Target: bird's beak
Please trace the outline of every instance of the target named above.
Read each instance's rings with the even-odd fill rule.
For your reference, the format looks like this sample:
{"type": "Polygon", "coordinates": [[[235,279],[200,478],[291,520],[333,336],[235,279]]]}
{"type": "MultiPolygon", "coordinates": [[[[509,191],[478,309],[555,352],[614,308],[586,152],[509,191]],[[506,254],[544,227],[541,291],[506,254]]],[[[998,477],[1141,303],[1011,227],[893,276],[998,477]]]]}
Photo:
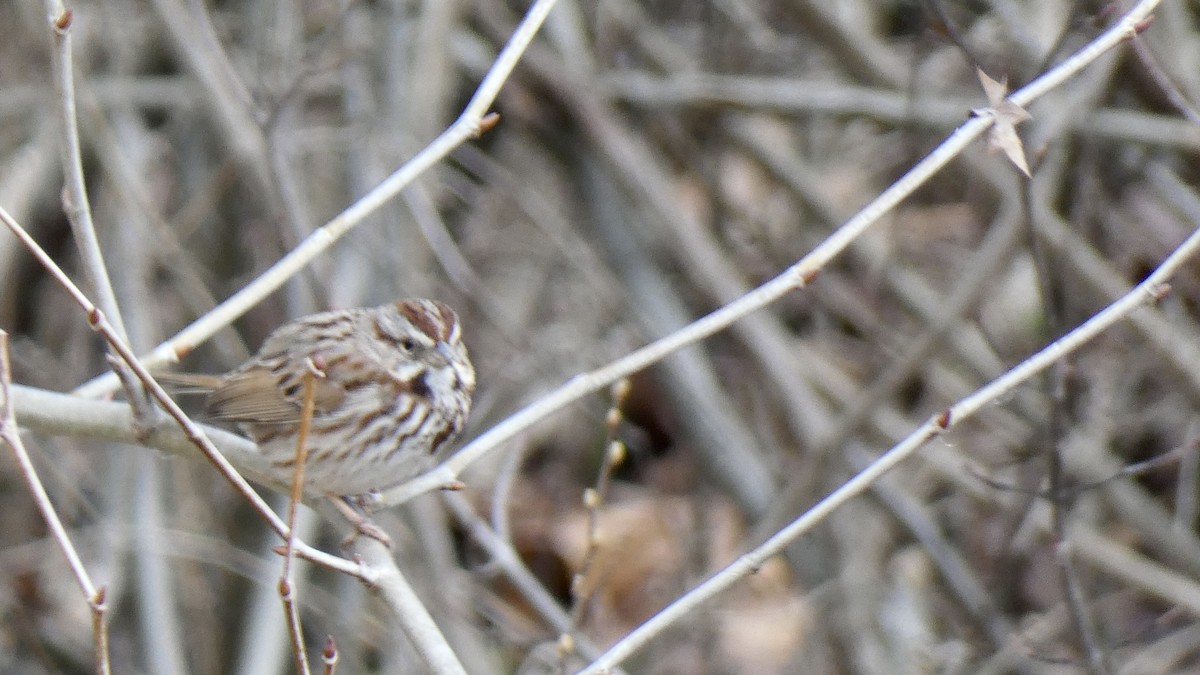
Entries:
{"type": "Polygon", "coordinates": [[[459,386],[474,387],[474,376],[469,366],[461,362],[455,352],[454,348],[448,342],[438,342],[435,348],[436,353],[440,356],[438,367],[450,366],[454,371],[459,386]]]}
{"type": "Polygon", "coordinates": [[[444,366],[454,362],[454,356],[452,348],[448,342],[438,342],[435,347],[435,351],[440,358],[439,362],[436,364],[439,366],[444,366]]]}

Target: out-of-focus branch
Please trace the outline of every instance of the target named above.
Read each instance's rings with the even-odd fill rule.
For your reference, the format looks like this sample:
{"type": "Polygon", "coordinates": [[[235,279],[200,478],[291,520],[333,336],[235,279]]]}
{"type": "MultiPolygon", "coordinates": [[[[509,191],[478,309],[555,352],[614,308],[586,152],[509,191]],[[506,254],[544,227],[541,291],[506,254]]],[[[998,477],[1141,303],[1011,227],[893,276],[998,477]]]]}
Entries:
{"type": "MultiPolygon", "coordinates": [[[[211,311],[156,348],[141,360],[149,367],[176,361],[276,290],[341,237],[378,209],[429,168],[463,143],[484,133],[495,123],[495,118],[487,118],[488,111],[500,89],[540,27],[556,0],[538,0],[512,35],[458,119],[420,152],[372,190],[328,223],[315,231],[261,275],[211,311]]],[[[113,391],[114,379],[106,374],[77,389],[77,395],[92,397],[113,391]]]]}
{"type": "MultiPolygon", "coordinates": [[[[831,260],[957,156],[992,125],[992,116],[979,116],[963,124],[942,143],[809,253],[774,278],[704,317],[601,368],[577,375],[564,385],[517,412],[478,437],[437,468],[417,479],[383,494],[383,503],[399,503],[423,492],[454,484],[462,470],[518,433],[566,405],[653,364],[685,346],[710,336],[789,293],[806,287],[831,260]]],[[[1158,0],[1145,0],[1107,31],[1069,59],[1011,95],[1009,100],[1023,107],[1058,85],[1134,33],[1141,22],[1158,4],[1158,0]]],[[[531,65],[544,71],[557,69],[544,58],[531,54],[531,65]]],[[[629,153],[636,156],[637,150],[629,148],[629,153]]]]}
{"type": "Polygon", "coordinates": [[[1124,296],[1076,328],[990,383],[931,418],[874,462],[765,542],[704,582],[628,635],[582,672],[591,675],[598,675],[620,662],[664,629],[743,577],[752,573],[789,543],[822,521],[835,509],[869,488],[883,475],[910,456],[927,442],[966,420],[1009,393],[1016,387],[1078,349],[1092,339],[1145,304],[1155,301],[1170,289],[1166,281],[1200,250],[1200,227],[1146,279],[1124,296]]]}
{"type": "MultiPolygon", "coordinates": [[[[61,104],[60,121],[60,149],[66,185],[63,192],[63,206],[72,229],[82,266],[95,295],[97,306],[109,319],[116,335],[125,342],[128,338],[95,229],[83,171],[83,164],[76,113],[76,104],[71,47],[72,12],[66,9],[59,0],[46,0],[45,5],[53,36],[52,69],[61,104]]],[[[112,375],[119,379],[135,411],[135,429],[144,430],[153,425],[156,413],[127,365],[120,360],[115,350],[110,349],[112,375]]]]}
{"type": "Polygon", "coordinates": [[[92,612],[94,637],[96,645],[97,672],[104,674],[111,672],[108,650],[105,591],[103,587],[97,589],[67,533],[37,474],[21,439],[15,412],[16,406],[12,388],[7,333],[0,330],[0,438],[14,453],[35,502],[50,532],[64,554],[80,588],[92,612]]]}

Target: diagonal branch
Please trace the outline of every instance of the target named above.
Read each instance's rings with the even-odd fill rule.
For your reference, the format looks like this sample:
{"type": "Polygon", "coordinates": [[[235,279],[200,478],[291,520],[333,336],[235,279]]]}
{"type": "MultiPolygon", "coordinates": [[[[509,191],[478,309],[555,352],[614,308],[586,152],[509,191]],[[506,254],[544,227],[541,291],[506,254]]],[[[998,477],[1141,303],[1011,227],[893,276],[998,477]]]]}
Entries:
{"type": "MultiPolygon", "coordinates": [[[[236,319],[280,287],[338,240],[402,190],[425,171],[444,158],[458,146],[492,128],[499,118],[486,113],[502,86],[540,27],[556,0],[538,0],[531,8],[493,64],[459,118],[419,153],[343,212],[304,239],[300,244],[245,287],[146,355],[141,361],[149,368],[174,362],[236,319]]],[[[113,391],[117,380],[110,374],[104,374],[79,387],[74,393],[81,396],[96,397],[113,391]]]]}
{"type": "MultiPolygon", "coordinates": [[[[993,121],[990,116],[970,119],[953,132],[946,140],[808,254],[771,280],[678,331],[651,343],[599,369],[577,375],[562,386],[515,413],[475,439],[440,466],[413,481],[382,493],[382,504],[396,504],[428,491],[455,484],[464,469],[523,430],[569,404],[661,360],[681,348],[715,334],[748,315],[809,284],[826,265],[906,198],[954,159],[972,142],[990,127],[993,121]]],[[[1072,57],[1008,97],[1015,104],[1026,106],[1132,35],[1161,0],[1144,0],[1113,26],[1072,57]]]]}
{"type": "Polygon", "coordinates": [[[754,573],[766,560],[782,551],[784,547],[825,519],[832,511],[871,487],[877,480],[928,442],[1006,396],[1018,386],[1073,352],[1142,306],[1160,299],[1169,289],[1168,281],[1200,248],[1199,227],[1149,276],[1125,295],[1068,333],[990,383],[928,420],[878,459],[759,546],[713,576],[629,634],[582,672],[591,675],[604,672],[622,661],[667,627],[745,576],[754,573]]]}

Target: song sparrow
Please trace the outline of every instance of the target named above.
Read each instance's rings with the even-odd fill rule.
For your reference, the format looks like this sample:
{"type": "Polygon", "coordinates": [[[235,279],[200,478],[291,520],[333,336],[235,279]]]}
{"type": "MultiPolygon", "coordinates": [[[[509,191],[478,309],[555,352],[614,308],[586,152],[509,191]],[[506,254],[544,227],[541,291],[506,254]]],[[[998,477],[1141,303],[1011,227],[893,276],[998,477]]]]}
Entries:
{"type": "Polygon", "coordinates": [[[457,314],[443,303],[425,299],[410,299],[378,307],[325,312],[302,317],[275,329],[252,358],[225,376],[189,376],[188,384],[208,392],[204,406],[209,416],[237,423],[258,445],[284,484],[289,484],[293,475],[305,373],[313,365],[324,376],[313,380],[315,406],[308,435],[304,483],[308,490],[334,496],[358,495],[399,483],[434,465],[435,455],[460,433],[469,414],[476,373],[462,342],[457,314]]]}

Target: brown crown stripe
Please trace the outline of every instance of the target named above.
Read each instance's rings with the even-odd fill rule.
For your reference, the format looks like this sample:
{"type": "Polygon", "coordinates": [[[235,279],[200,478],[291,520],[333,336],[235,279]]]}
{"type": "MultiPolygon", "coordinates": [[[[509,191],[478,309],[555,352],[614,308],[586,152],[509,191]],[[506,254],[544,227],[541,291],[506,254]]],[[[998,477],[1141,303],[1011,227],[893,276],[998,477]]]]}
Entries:
{"type": "Polygon", "coordinates": [[[433,304],[439,315],[441,330],[438,338],[442,341],[450,341],[451,338],[457,327],[458,322],[456,313],[448,306],[443,303],[434,301],[433,304]]]}
{"type": "Polygon", "coordinates": [[[423,302],[406,301],[397,304],[397,308],[403,316],[419,330],[431,339],[441,342],[447,338],[446,330],[449,322],[446,321],[446,311],[451,311],[441,303],[431,302],[423,302]]]}

